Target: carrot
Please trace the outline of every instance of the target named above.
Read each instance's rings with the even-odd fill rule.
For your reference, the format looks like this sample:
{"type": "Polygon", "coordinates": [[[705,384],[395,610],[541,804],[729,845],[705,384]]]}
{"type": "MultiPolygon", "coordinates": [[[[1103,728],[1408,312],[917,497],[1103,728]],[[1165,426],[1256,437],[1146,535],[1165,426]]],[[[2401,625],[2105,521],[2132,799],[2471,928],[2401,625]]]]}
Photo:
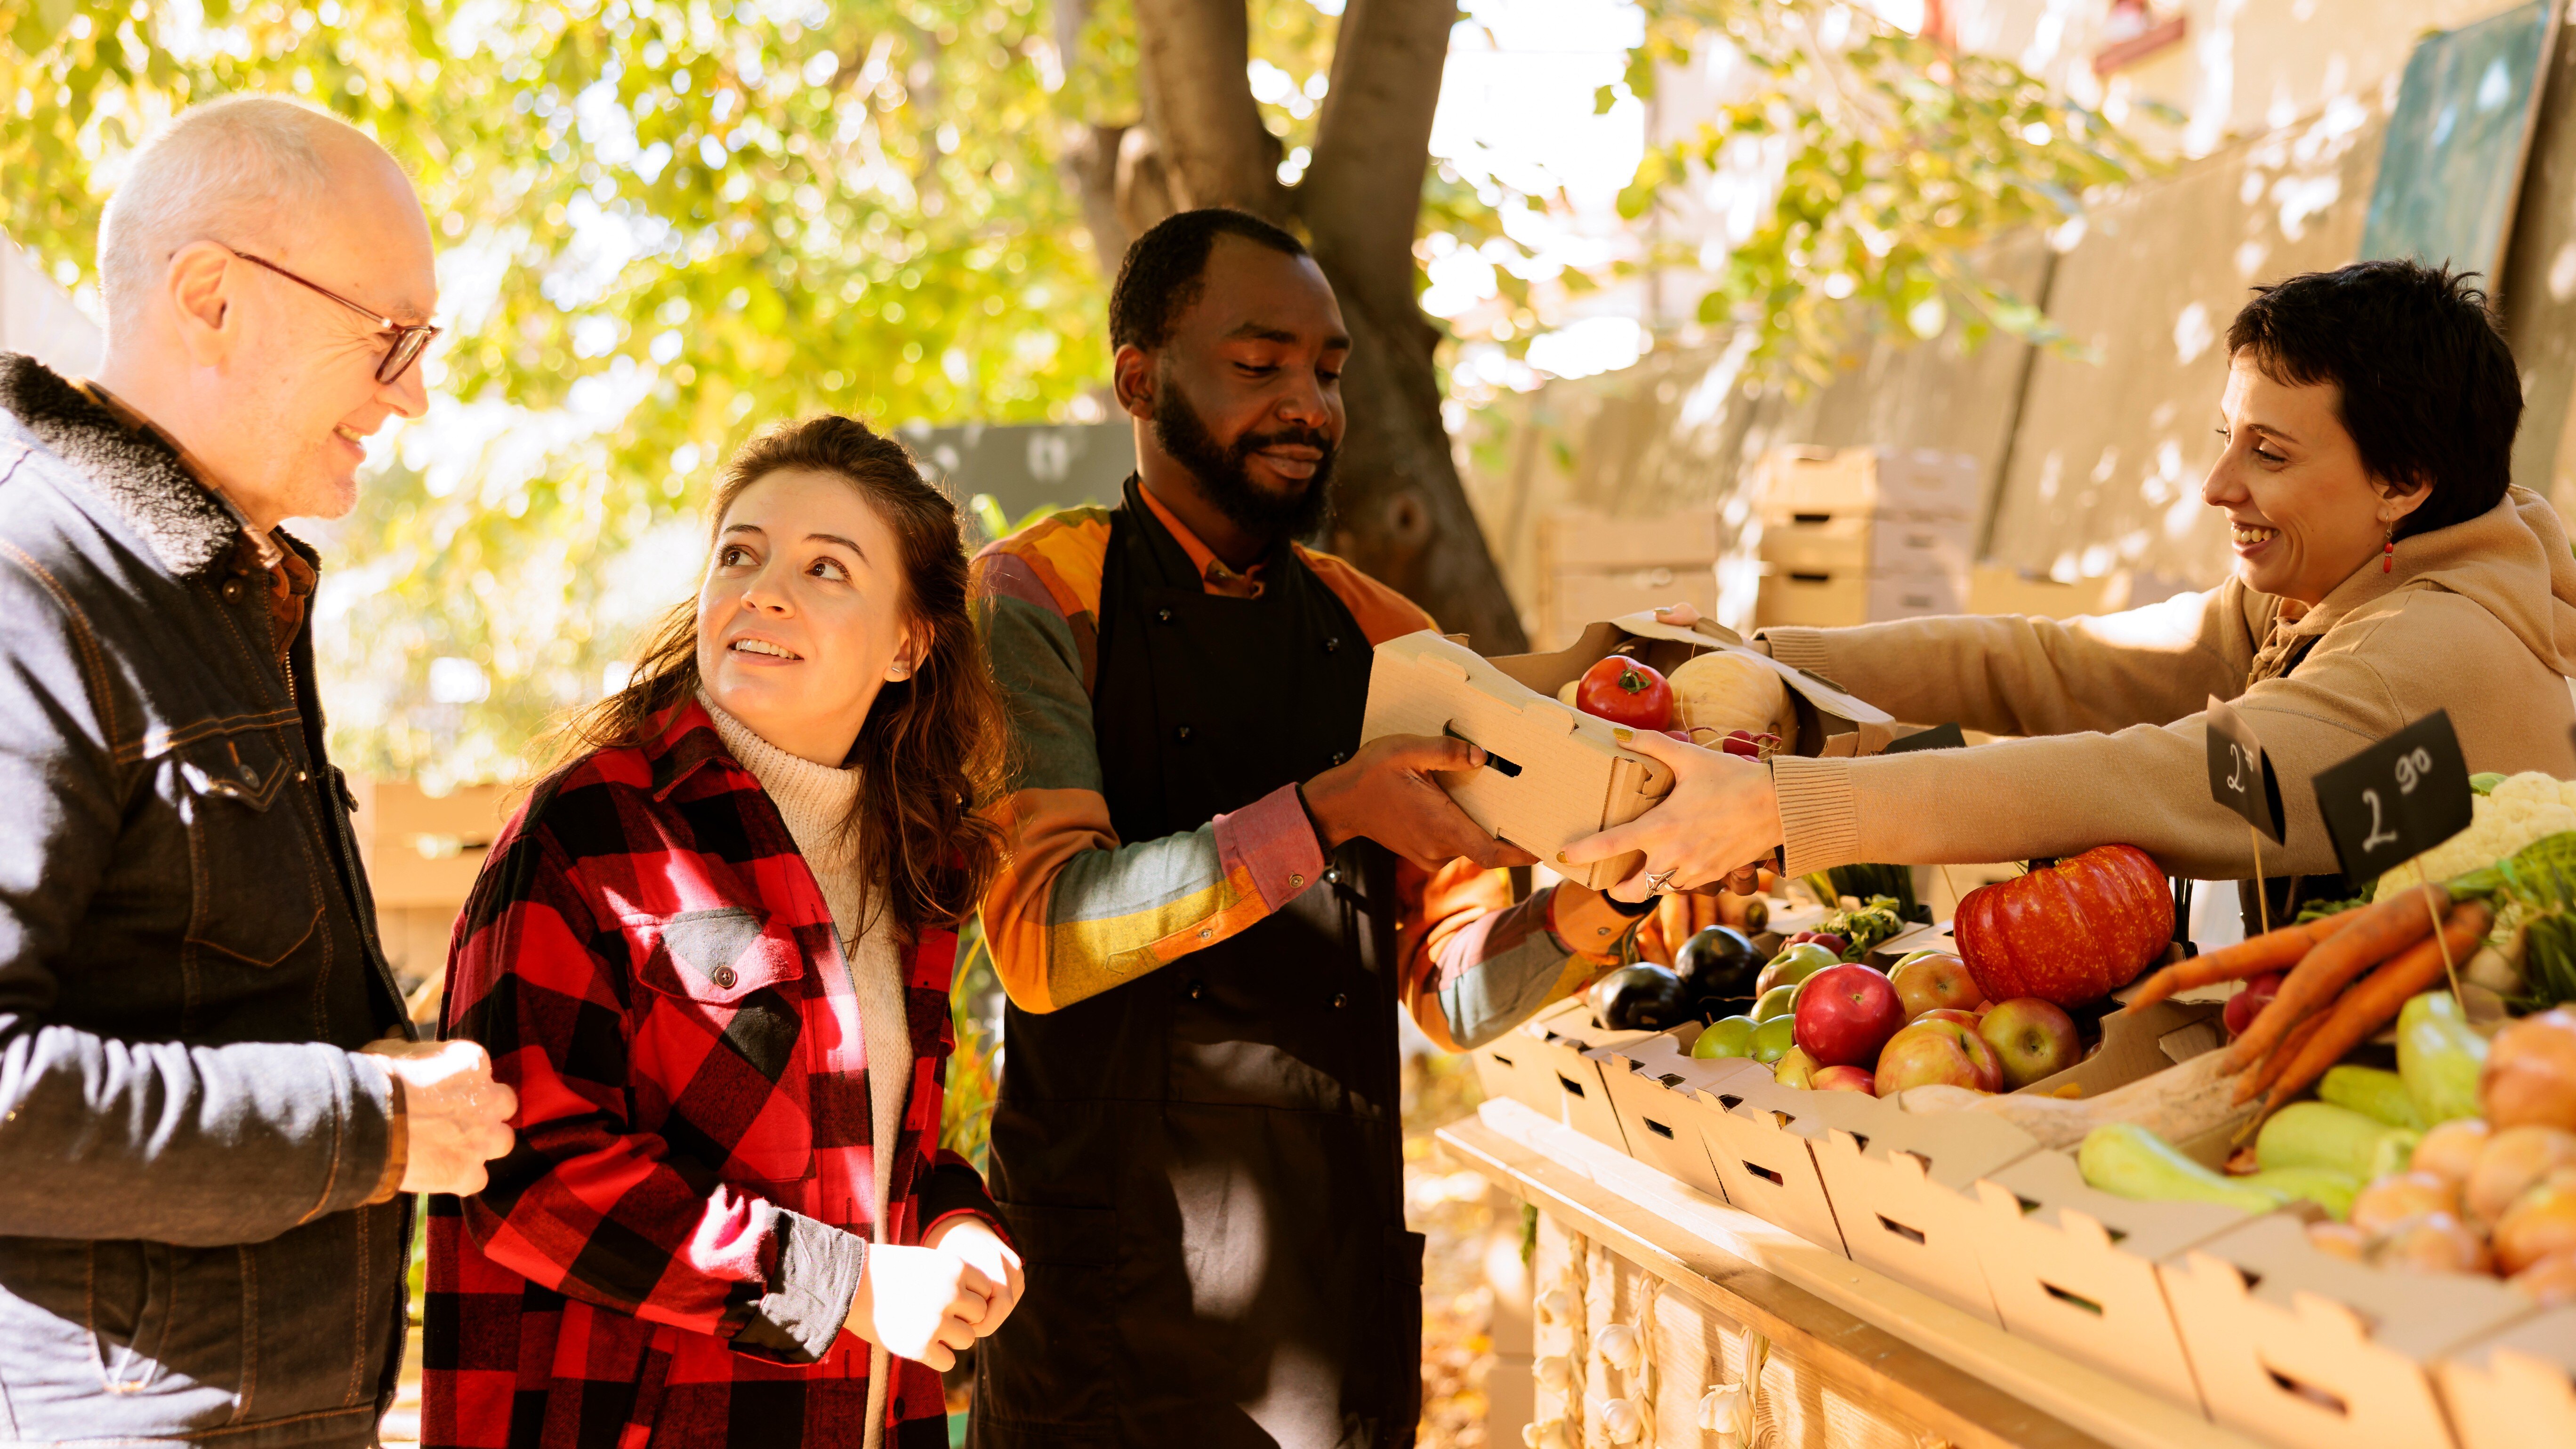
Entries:
{"type": "Polygon", "coordinates": [[[2311,1015],[2293,1027],[2278,1046],[2261,1061],[2240,1075],[2233,1090],[2232,1102],[2240,1104],[2259,1096],[2277,1080],[2297,1054],[2325,1023],[2326,1016],[2321,1013],[2311,1015]]]}
{"type": "Polygon", "coordinates": [[[2277,994],[2229,1049],[2222,1068],[2230,1072],[2241,1072],[2279,1042],[2293,1024],[2320,1007],[2371,966],[2432,935],[2434,911],[2449,904],[2448,892],[2441,884],[2427,884],[2355,912],[2356,919],[2306,955],[2290,973],[2277,994]]]}
{"type": "Polygon", "coordinates": [[[2446,946],[2449,961],[2465,961],[2492,924],[2492,913],[2482,902],[2470,901],[2453,910],[2444,923],[2440,942],[2428,938],[2411,947],[2346,992],[2325,1017],[2325,1026],[2309,1039],[2273,1086],[2264,1106],[2265,1117],[2306,1088],[2352,1049],[2398,1015],[2407,1000],[2444,977],[2446,946]]]}
{"type": "Polygon", "coordinates": [[[2340,931],[2361,913],[2356,910],[2323,917],[2314,921],[2281,928],[2166,967],[2152,975],[2128,1003],[2126,1009],[2137,1012],[2185,990],[2229,980],[2241,980],[2297,964],[2312,948],[2340,931]]]}

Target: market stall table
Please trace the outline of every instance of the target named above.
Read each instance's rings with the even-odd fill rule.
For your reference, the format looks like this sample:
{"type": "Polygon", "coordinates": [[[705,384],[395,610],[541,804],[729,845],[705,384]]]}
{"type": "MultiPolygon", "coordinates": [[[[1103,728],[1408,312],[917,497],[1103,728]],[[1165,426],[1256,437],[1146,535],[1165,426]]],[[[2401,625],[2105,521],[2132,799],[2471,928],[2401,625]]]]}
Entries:
{"type": "Polygon", "coordinates": [[[1506,1099],[1437,1134],[1446,1150],[1537,1211],[1531,1282],[1537,1302],[1537,1444],[1717,1445],[1732,1404],[1710,1393],[1741,1382],[1747,1355],[1762,1355],[1742,1445],[1981,1446],[2254,1449],[2253,1441],[2215,1426],[2191,1410],[2112,1378],[1767,1223],[1506,1099]]]}

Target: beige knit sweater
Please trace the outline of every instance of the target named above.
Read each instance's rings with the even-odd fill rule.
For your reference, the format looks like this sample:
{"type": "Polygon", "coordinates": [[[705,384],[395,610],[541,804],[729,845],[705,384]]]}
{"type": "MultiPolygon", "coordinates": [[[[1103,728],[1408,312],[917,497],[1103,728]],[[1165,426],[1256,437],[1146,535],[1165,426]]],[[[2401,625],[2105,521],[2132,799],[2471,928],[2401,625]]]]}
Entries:
{"type": "MultiPolygon", "coordinates": [[[[870,1091],[874,1144],[873,1243],[885,1244],[892,1162],[911,1077],[911,1038],[906,1016],[902,951],[893,926],[880,909],[870,923],[860,921],[862,885],[856,866],[856,842],[844,828],[862,785],[860,772],[811,762],[770,744],[702,691],[697,695],[729,751],[759,782],[774,803],[824,895],[842,945],[860,1015],[870,1091]]],[[[889,1357],[883,1345],[871,1346],[867,1447],[881,1443],[889,1357]]]]}
{"type": "Polygon", "coordinates": [[[2109,841],[2137,844],[2174,872],[2215,880],[2254,874],[2247,826],[2209,796],[2202,717],[2208,695],[2233,702],[2274,760],[2287,813],[2287,844],[2263,849],[2266,874],[2327,873],[2337,868],[2309,780],[2320,771],[2436,709],[2448,709],[2471,772],[2536,770],[2576,778],[2569,672],[2576,671],[2576,556],[2553,508],[2518,486],[2482,517],[2398,542],[2392,574],[2373,558],[2300,619],[2234,578],[2213,591],[2101,618],[1950,617],[1839,629],[1775,628],[1762,635],[1776,658],[1824,676],[1904,720],[2022,737],[1967,750],[1774,763],[1790,873],[1855,862],[1972,863],[2071,854],[2109,841]],[[2305,660],[2283,675],[2298,644],[2314,639],[2305,660]]]}

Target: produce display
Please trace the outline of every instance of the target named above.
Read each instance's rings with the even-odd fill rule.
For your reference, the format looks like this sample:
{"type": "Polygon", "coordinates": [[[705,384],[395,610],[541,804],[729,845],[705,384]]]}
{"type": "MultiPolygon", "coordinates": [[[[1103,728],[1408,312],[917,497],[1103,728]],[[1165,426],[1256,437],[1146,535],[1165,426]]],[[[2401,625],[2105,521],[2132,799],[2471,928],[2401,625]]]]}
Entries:
{"type": "MultiPolygon", "coordinates": [[[[1798,1226],[1797,1141],[1810,1144],[1852,1259],[1878,1222],[1897,1252],[1976,1228],[1974,1207],[1916,1213],[1842,1195],[1873,1150],[1895,1163],[1913,1135],[1935,1144],[1900,1181],[1993,1208],[1995,1178],[1935,1186],[1935,1165],[1995,1149],[2053,1156],[2059,1166],[2018,1178],[2022,1213],[2038,1212],[2052,1179],[2096,1196],[2067,1203],[2069,1252],[2116,1253],[2139,1223],[2189,1233],[2154,1249],[2150,1273],[2182,1271],[2184,1245],[2237,1225],[2288,1259],[2242,1259],[2247,1293],[2335,1295],[2341,1283],[2365,1326],[2387,1321],[2424,1293],[2427,1315],[2482,1313],[2498,1326],[2576,1303],[2576,785],[2530,775],[2477,778],[2474,827],[2344,901],[2315,903],[2282,927],[2195,957],[2176,944],[2174,895],[2161,869],[2139,848],[2110,843],[1971,891],[1927,950],[1881,949],[1920,918],[1900,867],[1845,867],[1805,882],[1820,907],[1780,903],[1806,926],[1779,936],[1710,926],[1681,941],[1672,968],[1623,967],[1593,989],[1601,1025],[1699,1027],[1675,1053],[1732,1068],[1706,1133],[1727,1197],[1831,1248],[1833,1227],[1798,1226]],[[2114,1227],[2105,1196],[2190,1214],[2114,1227]],[[1906,1126],[1982,1115],[2019,1134],[1906,1126]],[[1799,1093],[1848,1094],[1885,1103],[1797,1102],[1799,1093]],[[1734,1156],[1772,1185],[1728,1176],[1734,1156]]],[[[1653,693],[1604,660],[1614,705],[1653,693]]],[[[2116,1310],[2053,1278],[2047,1291],[2096,1315],[2116,1310]]],[[[1655,1107],[1652,1130],[1671,1138],[1682,1108],[1655,1107]]],[[[1649,1092],[1691,1087],[1640,1065],[1649,1092]]],[[[2138,1312],[2184,1314],[2152,1293],[2138,1312]]]]}
{"type": "Polygon", "coordinates": [[[1583,712],[1628,728],[1649,729],[1746,758],[1766,759],[1781,748],[1783,734],[1794,722],[1789,693],[1776,671],[1742,656],[1713,651],[1692,656],[1667,676],[1650,665],[1620,652],[1603,657],[1558,691],[1559,701],[1583,712]]]}

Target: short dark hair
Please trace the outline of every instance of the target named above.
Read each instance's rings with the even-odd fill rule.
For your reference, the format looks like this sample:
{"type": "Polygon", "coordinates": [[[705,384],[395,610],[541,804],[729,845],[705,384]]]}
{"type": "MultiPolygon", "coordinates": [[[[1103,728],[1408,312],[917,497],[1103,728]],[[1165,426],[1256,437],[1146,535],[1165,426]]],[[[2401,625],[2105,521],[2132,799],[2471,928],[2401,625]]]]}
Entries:
{"type": "Polygon", "coordinates": [[[2431,496],[2398,525],[2397,537],[2420,534],[2477,517],[2496,506],[2510,484],[2512,447],[2524,404],[2516,364],[2483,291],[2469,284],[2476,275],[2407,261],[2377,260],[2297,276],[2258,288],[2226,334],[2230,356],[2249,350],[2264,375],[2287,385],[2333,384],[2340,390],[2339,415],[2369,473],[2385,483],[2431,488],[2431,496]]]}
{"type": "Polygon", "coordinates": [[[1135,346],[1150,351],[1168,343],[1177,319],[1201,298],[1207,260],[1218,235],[1236,235],[1292,257],[1306,257],[1308,249],[1292,234],[1247,212],[1221,207],[1180,212],[1161,221],[1136,238],[1124,256],[1111,294],[1109,315],[1113,347],[1135,346]]]}

